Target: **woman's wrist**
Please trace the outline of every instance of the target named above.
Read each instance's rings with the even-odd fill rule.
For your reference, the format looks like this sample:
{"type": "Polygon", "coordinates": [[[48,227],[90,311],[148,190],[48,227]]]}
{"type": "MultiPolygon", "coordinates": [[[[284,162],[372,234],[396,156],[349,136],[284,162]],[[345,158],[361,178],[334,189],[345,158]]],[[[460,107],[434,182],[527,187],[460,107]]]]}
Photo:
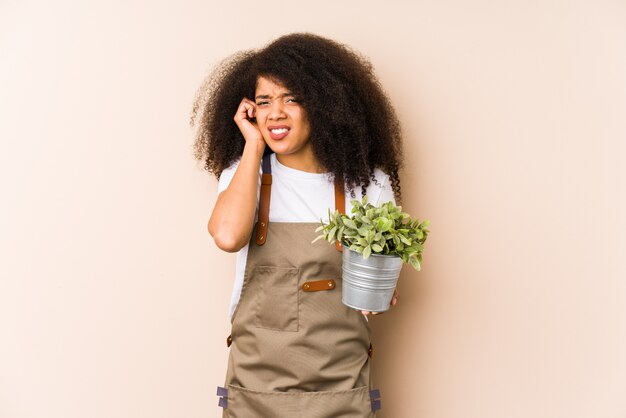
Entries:
{"type": "Polygon", "coordinates": [[[260,163],[261,158],[262,159],[266,145],[265,142],[257,142],[247,141],[244,147],[242,158],[246,155],[254,156],[260,163]]]}

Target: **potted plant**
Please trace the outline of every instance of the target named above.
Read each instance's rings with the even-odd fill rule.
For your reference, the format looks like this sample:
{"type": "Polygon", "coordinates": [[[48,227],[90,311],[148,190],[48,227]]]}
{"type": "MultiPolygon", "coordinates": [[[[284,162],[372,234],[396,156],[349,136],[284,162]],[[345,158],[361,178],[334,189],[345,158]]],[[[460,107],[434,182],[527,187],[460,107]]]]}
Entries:
{"type": "Polygon", "coordinates": [[[409,214],[402,212],[402,208],[390,201],[377,206],[368,203],[366,195],[362,201],[352,200],[352,216],[341,214],[337,210],[333,213],[329,212],[329,222],[320,221],[321,225],[315,231],[323,233],[312,242],[323,238],[330,243],[341,242],[343,247],[343,273],[342,300],[344,304],[355,309],[376,312],[386,311],[389,307],[402,265],[407,262],[417,271],[421,270],[422,252],[429,232],[427,220],[421,222],[417,219],[412,219],[409,214]]]}

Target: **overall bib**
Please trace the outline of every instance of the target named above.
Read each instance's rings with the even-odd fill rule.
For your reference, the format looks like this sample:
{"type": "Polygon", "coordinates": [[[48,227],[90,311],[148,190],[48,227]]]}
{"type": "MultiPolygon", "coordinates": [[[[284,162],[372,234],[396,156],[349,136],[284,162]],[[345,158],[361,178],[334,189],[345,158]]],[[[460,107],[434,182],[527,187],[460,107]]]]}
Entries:
{"type": "MultiPolygon", "coordinates": [[[[320,223],[269,222],[269,201],[271,193],[271,171],[268,155],[263,160],[263,174],[258,218],[249,247],[241,297],[232,318],[232,329],[228,341],[230,352],[225,388],[218,388],[224,418],[373,418],[380,405],[378,390],[370,390],[370,329],[363,315],[341,302],[342,261],[341,246],[332,246],[322,239],[310,244],[319,233],[314,232],[320,223]]],[[[340,213],[345,211],[343,183],[335,182],[335,203],[340,213]]]]}

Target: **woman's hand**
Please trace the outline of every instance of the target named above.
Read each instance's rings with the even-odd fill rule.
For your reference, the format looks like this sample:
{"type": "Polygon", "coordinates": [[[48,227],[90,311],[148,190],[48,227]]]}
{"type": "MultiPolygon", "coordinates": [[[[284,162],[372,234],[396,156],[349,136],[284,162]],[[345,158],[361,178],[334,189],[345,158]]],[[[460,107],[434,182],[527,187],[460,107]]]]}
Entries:
{"type": "Polygon", "coordinates": [[[255,118],[256,110],[256,104],[255,102],[244,97],[241,102],[234,117],[234,120],[242,133],[247,143],[254,144],[258,143],[264,147],[265,146],[265,142],[256,122],[255,118]]]}
{"type": "MultiPolygon", "coordinates": [[[[392,307],[396,305],[399,297],[399,293],[398,293],[397,289],[395,289],[391,300],[390,307],[392,307]]],[[[359,310],[357,311],[366,316],[371,314],[372,315],[377,315],[385,312],[379,312],[361,311],[359,310]]]]}
{"type": "Polygon", "coordinates": [[[242,133],[246,142],[243,151],[239,164],[228,187],[219,194],[208,224],[208,230],[219,249],[229,252],[237,252],[249,242],[254,225],[259,177],[259,170],[266,144],[254,118],[257,104],[247,98],[243,98],[234,117],[235,122],[242,133]]]}

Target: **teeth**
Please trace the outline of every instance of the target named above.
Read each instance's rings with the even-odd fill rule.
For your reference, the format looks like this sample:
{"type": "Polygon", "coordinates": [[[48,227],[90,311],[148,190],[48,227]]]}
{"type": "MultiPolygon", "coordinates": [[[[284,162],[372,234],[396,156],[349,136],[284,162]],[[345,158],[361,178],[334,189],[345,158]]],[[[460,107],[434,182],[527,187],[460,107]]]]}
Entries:
{"type": "Polygon", "coordinates": [[[282,128],[278,129],[272,129],[271,132],[277,134],[281,134],[286,132],[289,130],[286,128],[282,128]]]}

